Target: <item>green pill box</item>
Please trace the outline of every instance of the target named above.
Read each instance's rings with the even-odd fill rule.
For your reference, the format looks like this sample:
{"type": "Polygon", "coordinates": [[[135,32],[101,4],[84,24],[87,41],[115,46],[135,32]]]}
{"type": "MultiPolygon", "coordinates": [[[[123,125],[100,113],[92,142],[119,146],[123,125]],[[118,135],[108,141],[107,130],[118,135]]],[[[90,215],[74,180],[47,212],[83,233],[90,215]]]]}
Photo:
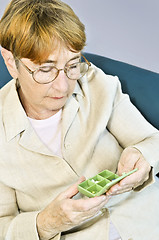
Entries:
{"type": "Polygon", "coordinates": [[[127,173],[123,173],[122,176],[120,176],[108,170],[105,170],[99,173],[93,177],[86,180],[78,185],[78,191],[88,197],[92,197],[99,196],[104,193],[111,187],[124,178],[137,171],[137,168],[127,173]]]}

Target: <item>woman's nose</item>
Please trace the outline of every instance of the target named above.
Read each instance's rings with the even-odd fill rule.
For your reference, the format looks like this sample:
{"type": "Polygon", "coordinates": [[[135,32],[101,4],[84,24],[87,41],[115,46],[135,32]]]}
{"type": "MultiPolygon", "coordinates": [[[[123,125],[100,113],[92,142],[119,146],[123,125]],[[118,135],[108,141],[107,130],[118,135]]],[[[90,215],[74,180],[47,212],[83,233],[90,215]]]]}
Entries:
{"type": "Polygon", "coordinates": [[[67,92],[69,84],[68,86],[68,82],[69,80],[65,73],[63,69],[59,70],[59,71],[58,75],[54,81],[52,87],[61,92],[67,92]]]}

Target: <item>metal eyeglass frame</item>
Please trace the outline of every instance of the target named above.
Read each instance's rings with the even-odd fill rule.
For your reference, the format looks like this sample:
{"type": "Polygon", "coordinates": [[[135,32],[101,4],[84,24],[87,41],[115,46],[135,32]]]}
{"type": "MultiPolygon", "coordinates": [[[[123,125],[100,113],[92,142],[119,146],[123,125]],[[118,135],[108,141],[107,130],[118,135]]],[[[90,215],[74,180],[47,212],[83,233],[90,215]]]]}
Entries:
{"type": "MultiPolygon", "coordinates": [[[[39,70],[41,68],[38,68],[33,71],[24,64],[21,60],[22,59],[16,58],[16,60],[20,61],[20,62],[27,71],[31,74],[34,81],[40,84],[48,84],[54,81],[58,76],[60,71],[64,70],[64,71],[66,75],[69,79],[74,81],[74,80],[69,78],[67,75],[67,70],[66,72],[67,68],[66,65],[63,69],[59,69],[55,67],[53,67],[57,69],[57,76],[52,80],[46,83],[41,83],[37,81],[36,80],[34,77],[35,72],[39,70]]],[[[88,65],[88,70],[91,65],[91,63],[86,59],[84,55],[81,54],[81,55],[84,59],[87,65],[88,65]]],[[[84,73],[83,77],[85,75],[84,73]]]]}

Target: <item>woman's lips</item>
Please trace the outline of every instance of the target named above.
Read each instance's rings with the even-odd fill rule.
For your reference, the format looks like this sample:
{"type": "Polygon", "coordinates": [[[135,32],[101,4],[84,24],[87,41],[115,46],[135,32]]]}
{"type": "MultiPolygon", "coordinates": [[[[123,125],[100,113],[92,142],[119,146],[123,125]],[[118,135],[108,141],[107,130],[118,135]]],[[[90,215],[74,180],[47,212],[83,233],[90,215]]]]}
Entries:
{"type": "Polygon", "coordinates": [[[61,97],[51,97],[51,98],[56,100],[63,99],[65,97],[63,96],[61,97]]]}

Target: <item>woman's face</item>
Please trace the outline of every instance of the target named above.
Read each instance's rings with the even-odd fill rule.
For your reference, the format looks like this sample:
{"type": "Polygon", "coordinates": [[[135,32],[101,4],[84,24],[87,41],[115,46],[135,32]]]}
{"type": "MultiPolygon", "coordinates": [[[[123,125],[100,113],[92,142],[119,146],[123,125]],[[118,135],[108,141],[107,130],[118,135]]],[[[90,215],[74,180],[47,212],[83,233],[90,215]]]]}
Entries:
{"type": "MultiPolygon", "coordinates": [[[[53,82],[46,84],[40,84],[34,81],[31,74],[27,71],[23,65],[19,61],[18,74],[18,79],[20,84],[19,93],[20,99],[26,112],[29,117],[37,119],[44,119],[49,117],[53,115],[61,109],[63,108],[67,101],[67,100],[72,94],[74,90],[77,80],[70,80],[66,75],[64,71],[60,71],[58,76],[53,82]]],[[[49,65],[57,67],[59,69],[63,69],[67,63],[72,64],[79,61],[80,57],[80,52],[78,53],[71,52],[71,51],[59,44],[59,47],[52,53],[50,55],[47,62],[42,64],[41,66],[49,65]]],[[[27,67],[33,71],[39,66],[30,61],[29,59],[23,58],[22,61],[27,67]]]]}

